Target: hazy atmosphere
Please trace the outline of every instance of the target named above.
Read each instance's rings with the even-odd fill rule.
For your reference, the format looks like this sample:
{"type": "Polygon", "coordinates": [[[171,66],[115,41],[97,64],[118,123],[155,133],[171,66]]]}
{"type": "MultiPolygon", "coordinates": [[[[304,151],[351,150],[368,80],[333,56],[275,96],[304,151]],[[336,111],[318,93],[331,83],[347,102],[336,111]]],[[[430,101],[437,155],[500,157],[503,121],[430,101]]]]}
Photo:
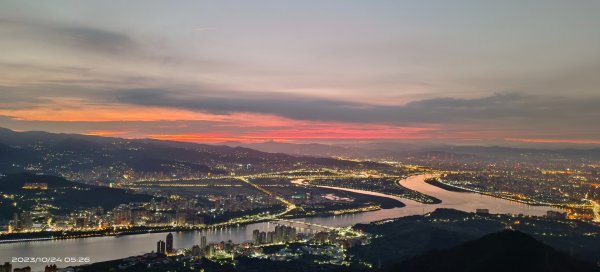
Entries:
{"type": "Polygon", "coordinates": [[[256,1],[204,0],[50,1],[1,0],[0,9],[0,272],[307,272],[478,272],[600,272],[600,0],[509,0],[497,1],[453,0],[377,1],[355,0],[256,1]]]}
{"type": "Polygon", "coordinates": [[[545,143],[600,144],[600,89],[600,15],[600,1],[520,1],[384,1],[375,3],[367,1],[178,1],[123,1],[108,5],[103,1],[62,1],[40,2],[3,1],[0,15],[0,126],[16,130],[38,130],[133,138],[148,138],[203,142],[257,142],[266,141],[317,142],[335,139],[351,141],[414,140],[478,143],[545,143]]]}

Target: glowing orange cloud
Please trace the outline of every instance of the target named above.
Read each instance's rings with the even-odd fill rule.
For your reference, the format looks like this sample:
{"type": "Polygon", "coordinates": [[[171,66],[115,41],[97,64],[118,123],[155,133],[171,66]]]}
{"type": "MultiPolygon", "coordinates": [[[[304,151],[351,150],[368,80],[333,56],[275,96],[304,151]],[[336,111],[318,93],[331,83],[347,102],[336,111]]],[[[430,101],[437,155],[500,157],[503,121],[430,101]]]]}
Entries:
{"type": "Polygon", "coordinates": [[[130,133],[130,131],[120,131],[102,130],[90,130],[92,131],[87,131],[82,134],[96,136],[119,136],[126,135],[130,133]]]}
{"type": "MultiPolygon", "coordinates": [[[[100,136],[146,137],[163,140],[198,142],[221,142],[225,141],[258,142],[267,140],[290,141],[297,139],[418,139],[431,138],[426,133],[435,129],[430,127],[404,127],[389,125],[296,120],[273,115],[250,113],[215,114],[179,109],[139,106],[119,104],[95,103],[91,101],[77,98],[66,98],[46,98],[47,103],[33,107],[25,107],[18,109],[9,109],[0,110],[0,115],[9,116],[16,120],[29,121],[62,122],[126,122],[193,121],[207,121],[207,126],[211,128],[210,133],[185,132],[181,133],[145,133],[136,129],[134,125],[128,126],[127,130],[119,129],[89,130],[82,133],[100,136]]],[[[177,124],[177,131],[188,131],[184,124],[177,124]]],[[[167,123],[167,129],[172,127],[167,123]]]]}
{"type": "Polygon", "coordinates": [[[504,140],[511,141],[519,142],[540,143],[557,143],[578,144],[600,144],[600,140],[594,139],[555,139],[533,138],[507,138],[504,140]]]}
{"type": "Polygon", "coordinates": [[[291,139],[418,139],[429,138],[431,137],[423,132],[432,131],[432,128],[408,127],[398,127],[382,125],[372,125],[366,124],[351,126],[344,124],[330,124],[326,127],[311,127],[310,125],[297,129],[265,130],[248,133],[250,137],[255,138],[291,139]]]}
{"type": "Polygon", "coordinates": [[[39,106],[19,109],[0,109],[0,115],[9,116],[16,120],[35,121],[64,122],[98,122],[121,121],[167,121],[190,120],[220,121],[225,120],[225,116],[201,113],[187,110],[163,108],[157,107],[136,106],[121,104],[98,104],[85,100],[73,98],[62,98],[60,99],[50,99],[48,104],[39,106]]]}
{"type": "Polygon", "coordinates": [[[382,125],[361,125],[360,128],[353,128],[347,124],[329,123],[326,128],[322,124],[318,123],[314,126],[309,123],[304,123],[302,128],[294,129],[289,128],[281,129],[275,129],[245,132],[238,134],[224,132],[220,133],[195,133],[173,134],[151,134],[147,136],[156,139],[177,141],[200,142],[221,142],[226,141],[249,142],[260,142],[268,140],[282,141],[285,142],[301,139],[372,139],[424,139],[430,137],[423,132],[432,130],[431,128],[397,127],[382,125]]]}

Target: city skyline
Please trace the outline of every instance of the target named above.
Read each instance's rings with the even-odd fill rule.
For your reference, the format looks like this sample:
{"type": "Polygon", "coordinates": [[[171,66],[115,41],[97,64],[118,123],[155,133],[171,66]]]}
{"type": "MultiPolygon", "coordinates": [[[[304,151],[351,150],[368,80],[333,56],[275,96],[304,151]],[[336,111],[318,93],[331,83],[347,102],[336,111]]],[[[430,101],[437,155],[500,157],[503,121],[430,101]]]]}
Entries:
{"type": "Polygon", "coordinates": [[[81,1],[69,0],[40,1],[5,0],[0,3],[0,266],[0,272],[95,272],[118,271],[288,272],[503,271],[600,272],[600,90],[600,1],[516,0],[485,2],[472,0],[378,1],[178,0],[81,1]]]}
{"type": "Polygon", "coordinates": [[[600,128],[593,125],[600,116],[598,84],[600,36],[596,34],[600,19],[597,15],[600,5],[592,1],[561,2],[507,1],[496,3],[426,1],[420,2],[369,3],[360,1],[283,3],[274,1],[242,2],[214,2],[194,1],[173,3],[138,1],[107,5],[100,1],[81,3],[69,1],[29,4],[18,1],[5,1],[0,12],[1,51],[11,53],[0,56],[0,126],[16,130],[37,130],[130,138],[145,138],[197,142],[251,142],[414,141],[454,143],[550,144],[600,145],[600,128]]]}

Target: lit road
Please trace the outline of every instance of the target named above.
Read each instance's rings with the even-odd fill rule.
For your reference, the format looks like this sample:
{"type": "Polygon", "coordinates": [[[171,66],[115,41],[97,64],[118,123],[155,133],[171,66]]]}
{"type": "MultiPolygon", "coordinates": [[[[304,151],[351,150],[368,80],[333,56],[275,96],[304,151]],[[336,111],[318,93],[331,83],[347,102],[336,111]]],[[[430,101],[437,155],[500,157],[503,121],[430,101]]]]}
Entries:
{"type": "Polygon", "coordinates": [[[591,201],[593,206],[594,220],[594,222],[600,222],[600,202],[598,201],[591,201]]]}
{"type": "Polygon", "coordinates": [[[262,187],[261,187],[254,183],[250,181],[247,177],[242,176],[240,177],[236,177],[240,180],[244,182],[267,195],[274,198],[284,204],[286,208],[283,212],[276,214],[270,214],[259,216],[258,215],[240,218],[233,219],[229,221],[212,225],[210,227],[219,227],[234,224],[240,224],[253,222],[265,220],[269,220],[276,219],[284,215],[297,208],[296,205],[279,196],[278,196],[262,187]]]}

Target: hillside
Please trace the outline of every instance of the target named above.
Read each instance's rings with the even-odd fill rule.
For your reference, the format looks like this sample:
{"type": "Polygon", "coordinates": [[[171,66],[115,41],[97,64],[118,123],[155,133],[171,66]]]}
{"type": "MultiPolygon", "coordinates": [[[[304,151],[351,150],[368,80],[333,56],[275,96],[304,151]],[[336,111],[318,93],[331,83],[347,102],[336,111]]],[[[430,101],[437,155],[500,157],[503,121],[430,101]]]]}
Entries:
{"type": "Polygon", "coordinates": [[[55,134],[43,132],[17,132],[0,128],[0,173],[16,173],[26,171],[42,174],[48,174],[65,177],[70,180],[83,181],[131,181],[149,179],[191,178],[219,174],[265,172],[304,168],[315,168],[328,167],[356,169],[364,166],[384,168],[388,166],[371,163],[364,163],[326,158],[300,157],[277,153],[268,153],[247,148],[142,139],[126,139],[70,134],[55,134]]]}
{"type": "Polygon", "coordinates": [[[7,196],[0,199],[0,220],[11,218],[14,212],[19,209],[23,210],[33,210],[38,203],[37,199],[46,199],[42,202],[49,204],[39,208],[51,210],[54,214],[66,214],[72,210],[79,207],[101,207],[105,209],[111,209],[123,203],[136,202],[143,202],[150,201],[152,197],[149,195],[131,193],[126,190],[88,185],[69,181],[58,177],[43,175],[36,175],[25,173],[18,174],[10,174],[0,178],[0,194],[7,196]],[[23,187],[27,183],[35,183],[47,185],[47,189],[27,189],[23,187]]]}
{"type": "Polygon", "coordinates": [[[407,272],[453,272],[486,271],[491,272],[512,271],[517,272],[521,271],[558,272],[569,272],[600,271],[600,269],[588,263],[583,262],[540,242],[530,236],[518,231],[506,231],[490,234],[446,250],[432,251],[400,263],[385,271],[394,272],[398,271],[407,272]]]}
{"type": "Polygon", "coordinates": [[[370,244],[360,246],[350,249],[349,253],[367,261],[377,267],[386,269],[404,260],[408,260],[429,251],[443,251],[472,240],[508,229],[516,230],[531,236],[540,241],[560,251],[569,253],[579,259],[592,263],[600,263],[600,227],[590,223],[571,220],[559,220],[536,217],[469,213],[450,209],[438,209],[433,212],[420,216],[410,216],[387,221],[356,225],[355,228],[374,236],[370,244]]]}

